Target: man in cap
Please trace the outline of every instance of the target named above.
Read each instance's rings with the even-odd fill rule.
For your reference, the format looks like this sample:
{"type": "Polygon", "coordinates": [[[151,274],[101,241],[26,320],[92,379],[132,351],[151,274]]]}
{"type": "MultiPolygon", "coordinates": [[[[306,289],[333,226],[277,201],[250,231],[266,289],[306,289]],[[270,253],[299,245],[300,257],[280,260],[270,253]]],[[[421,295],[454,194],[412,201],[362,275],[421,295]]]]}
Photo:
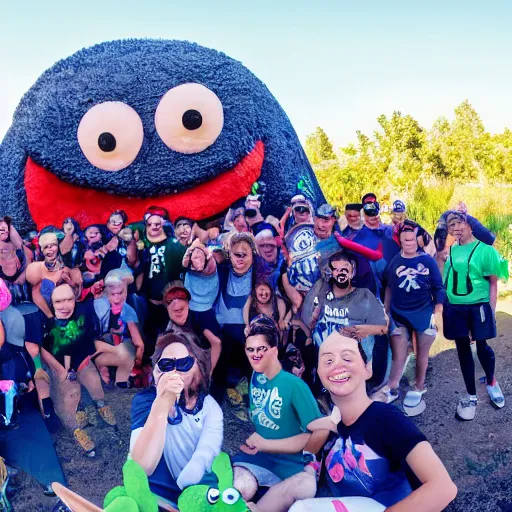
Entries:
{"type": "Polygon", "coordinates": [[[368,193],[363,196],[362,201],[363,206],[364,222],[367,227],[372,230],[378,230],[382,231],[383,236],[392,237],[392,227],[383,223],[382,222],[380,216],[380,205],[374,193],[368,193]]]}
{"type": "Polygon", "coordinates": [[[356,233],[359,232],[363,225],[363,222],[361,218],[361,210],[363,206],[361,203],[348,203],[345,207],[345,217],[347,224],[345,228],[341,231],[342,236],[349,239],[353,239],[356,233]]]}
{"type": "Polygon", "coordinates": [[[406,206],[404,202],[400,200],[394,200],[392,207],[391,218],[393,226],[401,223],[407,218],[406,211],[406,206]]]}

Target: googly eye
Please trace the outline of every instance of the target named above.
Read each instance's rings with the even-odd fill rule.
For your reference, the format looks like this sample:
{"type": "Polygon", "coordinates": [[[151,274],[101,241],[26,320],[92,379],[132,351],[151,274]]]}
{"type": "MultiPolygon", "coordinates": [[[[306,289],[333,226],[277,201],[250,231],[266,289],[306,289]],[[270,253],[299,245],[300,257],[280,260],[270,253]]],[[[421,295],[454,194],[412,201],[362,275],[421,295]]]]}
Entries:
{"type": "Polygon", "coordinates": [[[227,504],[229,505],[233,505],[234,504],[240,499],[240,495],[239,491],[233,488],[229,488],[222,492],[222,501],[227,504]]]}
{"type": "Polygon", "coordinates": [[[215,93],[201,84],[189,83],[172,88],[162,97],[155,113],[155,124],[157,132],[164,143],[171,149],[178,152],[188,154],[201,152],[214,143],[222,131],[224,119],[222,103],[215,93]]]}
{"type": "Polygon", "coordinates": [[[77,136],[80,147],[86,158],[93,166],[106,171],[117,171],[128,167],[137,157],[143,142],[143,124],[137,112],[131,107],[123,102],[112,101],[97,104],[84,114],[78,127],[77,136]]]}
{"type": "Polygon", "coordinates": [[[212,505],[218,502],[220,495],[220,493],[218,489],[214,488],[209,488],[207,493],[207,497],[208,503],[212,504],[212,505]]]}

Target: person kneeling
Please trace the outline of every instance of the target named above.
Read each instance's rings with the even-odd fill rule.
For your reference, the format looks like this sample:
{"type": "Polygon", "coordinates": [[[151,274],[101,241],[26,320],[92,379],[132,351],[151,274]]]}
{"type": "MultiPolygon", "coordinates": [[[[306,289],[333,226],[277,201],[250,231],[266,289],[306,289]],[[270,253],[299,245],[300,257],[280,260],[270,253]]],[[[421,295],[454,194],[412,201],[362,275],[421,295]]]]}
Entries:
{"type": "Polygon", "coordinates": [[[283,370],[278,358],[278,330],[272,318],[261,315],[253,319],[250,324],[245,346],[246,353],[253,370],[250,388],[250,417],[256,432],[249,437],[241,448],[242,452],[233,458],[234,474],[234,486],[239,490],[246,501],[257,500],[257,510],[261,512],[285,512],[296,500],[311,498],[316,494],[316,479],[314,471],[308,466],[305,470],[303,451],[312,436],[305,430],[308,423],[320,417],[320,412],[313,396],[306,384],[299,378],[283,370]],[[265,495],[258,500],[265,488],[269,488],[265,495]]]}
{"type": "Polygon", "coordinates": [[[132,428],[130,444],[131,458],[143,468],[148,476],[151,491],[157,496],[160,506],[166,510],[175,510],[182,490],[189,486],[201,483],[216,484],[216,477],[209,474],[214,458],[220,453],[223,437],[223,417],[221,408],[208,393],[210,378],[210,361],[205,352],[198,347],[193,335],[186,333],[168,333],[158,338],[153,359],[155,385],[135,395],[131,408],[132,428]]]}
{"type": "Polygon", "coordinates": [[[312,422],[308,427],[311,431],[328,428],[335,433],[326,445],[325,470],[330,489],[335,497],[360,496],[371,498],[385,506],[387,512],[434,512],[443,510],[456,496],[457,490],[444,466],[424,436],[411,421],[392,405],[372,401],[366,393],[366,382],[371,376],[371,369],[367,363],[366,356],[359,342],[335,332],[328,337],[320,347],[319,355],[318,374],[324,386],[330,394],[335,406],[331,416],[312,422]]]}

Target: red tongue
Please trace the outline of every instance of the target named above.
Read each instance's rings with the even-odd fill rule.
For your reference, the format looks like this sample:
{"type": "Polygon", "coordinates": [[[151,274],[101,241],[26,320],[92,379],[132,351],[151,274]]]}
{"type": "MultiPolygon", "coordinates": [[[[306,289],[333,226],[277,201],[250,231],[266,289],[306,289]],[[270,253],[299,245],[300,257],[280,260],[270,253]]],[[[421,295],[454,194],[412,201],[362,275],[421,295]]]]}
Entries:
{"type": "Polygon", "coordinates": [[[25,167],[25,188],[30,212],[39,230],[48,225],[61,225],[65,218],[72,217],[84,226],[96,223],[105,223],[112,211],[119,209],[126,211],[131,222],[141,219],[148,206],[156,205],[166,208],[174,221],[177,216],[184,216],[195,220],[199,220],[216,215],[227,208],[238,199],[249,194],[253,183],[259,178],[264,158],[264,145],[262,141],[257,141],[252,151],[247,155],[234,167],[206,183],[197,186],[192,189],[171,195],[149,198],[131,198],[109,194],[105,192],[81,187],[64,182],[28,157],[25,167]]]}

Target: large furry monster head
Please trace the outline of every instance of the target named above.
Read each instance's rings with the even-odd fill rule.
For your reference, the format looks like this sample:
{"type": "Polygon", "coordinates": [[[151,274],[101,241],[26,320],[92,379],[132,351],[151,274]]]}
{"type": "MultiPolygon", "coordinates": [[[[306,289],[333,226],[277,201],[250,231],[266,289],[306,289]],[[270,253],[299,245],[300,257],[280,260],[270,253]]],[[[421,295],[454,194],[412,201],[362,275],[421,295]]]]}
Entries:
{"type": "Polygon", "coordinates": [[[217,51],[184,41],[150,40],[123,40],[103,43],[80,51],[56,64],[44,73],[22,99],[14,115],[13,123],[0,146],[0,169],[3,185],[0,197],[0,215],[11,215],[21,232],[51,224],[60,225],[66,217],[74,217],[84,225],[106,221],[110,212],[119,208],[128,212],[131,221],[141,219],[146,208],[153,204],[168,208],[173,219],[182,215],[198,220],[216,216],[249,192],[254,181],[266,182],[264,212],[279,215],[294,193],[297,182],[302,178],[317,204],[323,201],[323,196],[295,132],[282,108],[263,83],[240,63],[217,51]]]}

